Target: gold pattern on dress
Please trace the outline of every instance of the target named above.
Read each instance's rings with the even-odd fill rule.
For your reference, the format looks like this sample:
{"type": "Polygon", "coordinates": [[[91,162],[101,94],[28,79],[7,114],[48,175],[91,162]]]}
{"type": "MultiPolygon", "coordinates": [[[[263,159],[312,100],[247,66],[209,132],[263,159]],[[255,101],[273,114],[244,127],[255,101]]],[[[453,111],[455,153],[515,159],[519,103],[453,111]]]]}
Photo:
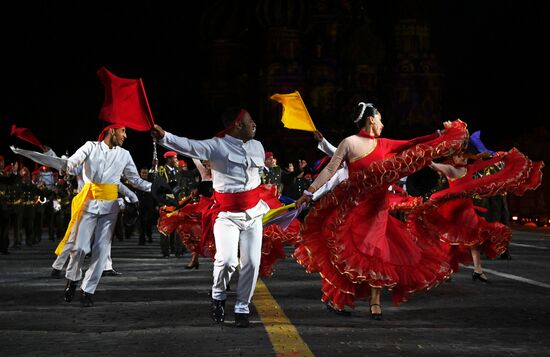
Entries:
{"type": "MultiPolygon", "coordinates": [[[[388,185],[403,176],[407,176],[428,164],[429,159],[448,156],[460,150],[467,138],[467,132],[463,123],[462,127],[454,127],[456,133],[446,134],[450,139],[429,145],[416,145],[414,150],[407,150],[388,159],[374,161],[366,167],[350,173],[350,177],[321,199],[310,211],[301,227],[302,245],[307,253],[308,262],[298,261],[301,265],[317,272],[327,285],[327,290],[323,286],[323,301],[335,298],[340,300],[334,304],[340,309],[342,303],[352,306],[354,300],[365,293],[364,289],[357,290],[361,285],[372,287],[400,288],[398,276],[394,276],[393,272],[366,262],[352,263],[348,259],[357,253],[349,250],[354,248],[342,240],[342,227],[345,227],[350,213],[368,195],[379,189],[386,190],[388,185]],[[343,284],[333,281],[333,274],[343,276],[351,284],[343,284]],[[332,215],[319,226],[318,222],[319,218],[325,218],[328,212],[332,215]],[[315,254],[318,250],[323,254],[316,259],[315,254]],[[337,295],[346,293],[347,297],[337,295]],[[333,291],[328,286],[333,287],[333,291]]],[[[432,271],[433,276],[427,276],[414,287],[404,286],[400,293],[410,294],[423,289],[429,289],[436,286],[453,272],[446,262],[441,262],[437,268],[440,272],[432,271]]],[[[356,161],[369,155],[377,147],[378,141],[376,145],[367,153],[350,161],[356,161]]],[[[407,301],[406,294],[400,297],[401,302],[407,301]]]]}

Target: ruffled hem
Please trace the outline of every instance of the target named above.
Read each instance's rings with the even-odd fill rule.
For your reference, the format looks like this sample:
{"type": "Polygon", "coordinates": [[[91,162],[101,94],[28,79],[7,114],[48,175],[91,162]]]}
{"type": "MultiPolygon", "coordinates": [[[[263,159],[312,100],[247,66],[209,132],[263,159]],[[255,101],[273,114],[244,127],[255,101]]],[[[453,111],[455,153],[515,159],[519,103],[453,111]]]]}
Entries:
{"type": "MultiPolygon", "coordinates": [[[[345,305],[352,306],[355,299],[369,296],[371,287],[386,287],[391,289],[394,303],[398,304],[407,300],[408,296],[416,292],[432,288],[448,277],[451,272],[447,257],[437,245],[427,245],[422,249],[414,243],[403,224],[392,217],[388,217],[387,226],[391,233],[379,232],[374,236],[353,227],[363,227],[367,223],[362,223],[361,214],[366,215],[388,214],[389,206],[376,207],[381,196],[386,199],[388,185],[423,168],[434,159],[451,155],[463,148],[467,136],[466,125],[458,119],[442,136],[428,143],[420,144],[388,159],[372,162],[367,168],[351,173],[349,178],[323,197],[318,204],[311,209],[302,227],[302,244],[295,250],[294,255],[298,262],[311,272],[318,271],[323,279],[323,301],[331,300],[339,309],[345,305]],[[363,206],[367,211],[361,212],[363,206]]],[[[407,204],[410,208],[419,203],[407,204]]]]}
{"type": "MultiPolygon", "coordinates": [[[[511,238],[511,230],[507,226],[497,222],[488,222],[482,217],[476,214],[471,200],[472,196],[488,197],[506,193],[521,195],[528,189],[536,189],[541,183],[543,162],[533,162],[516,149],[514,148],[500,158],[504,165],[497,173],[472,180],[460,182],[447,189],[434,193],[430,199],[421,205],[414,208],[407,216],[407,227],[410,233],[419,240],[432,240],[432,242],[442,241],[449,244],[467,247],[478,246],[484,254],[491,258],[497,257],[504,252],[511,238]],[[458,217],[452,218],[442,215],[449,208],[453,209],[461,206],[463,202],[471,205],[464,205],[464,212],[457,212],[458,217]],[[472,216],[471,222],[475,220],[475,224],[457,224],[457,220],[464,220],[472,216]]],[[[494,164],[495,159],[480,166],[479,170],[494,164]]]]}
{"type": "Polygon", "coordinates": [[[157,228],[161,234],[170,235],[175,231],[183,244],[189,252],[198,253],[199,251],[199,246],[202,229],[201,230],[202,220],[202,212],[207,209],[210,203],[208,199],[202,199],[197,203],[187,205],[176,211],[159,210],[159,218],[157,224],[157,228]]]}

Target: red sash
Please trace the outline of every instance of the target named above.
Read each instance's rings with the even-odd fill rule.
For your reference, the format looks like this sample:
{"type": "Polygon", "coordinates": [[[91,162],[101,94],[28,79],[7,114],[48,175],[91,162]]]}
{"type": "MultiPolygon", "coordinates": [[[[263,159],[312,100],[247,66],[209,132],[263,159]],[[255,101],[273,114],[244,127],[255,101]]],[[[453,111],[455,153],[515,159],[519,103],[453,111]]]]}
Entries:
{"type": "Polygon", "coordinates": [[[218,213],[222,211],[233,212],[242,212],[248,209],[255,207],[258,203],[260,199],[260,185],[254,189],[247,191],[235,193],[221,193],[214,190],[214,196],[215,204],[205,211],[202,215],[202,233],[199,248],[201,255],[205,256],[205,245],[209,237],[213,237],[213,229],[218,213]]]}

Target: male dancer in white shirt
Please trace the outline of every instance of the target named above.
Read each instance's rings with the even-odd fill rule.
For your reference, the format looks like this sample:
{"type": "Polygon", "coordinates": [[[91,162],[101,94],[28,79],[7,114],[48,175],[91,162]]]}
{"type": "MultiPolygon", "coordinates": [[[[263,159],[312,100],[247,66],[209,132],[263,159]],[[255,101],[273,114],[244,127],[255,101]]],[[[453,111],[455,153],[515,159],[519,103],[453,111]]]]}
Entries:
{"type": "Polygon", "coordinates": [[[241,108],[228,110],[222,118],[226,129],[214,138],[205,140],[193,140],[176,136],[155,125],[151,132],[152,136],[163,146],[189,157],[202,160],[209,160],[211,166],[214,195],[218,208],[212,216],[213,230],[216,247],[216,251],[213,274],[212,299],[212,317],[215,322],[223,322],[225,318],[226,287],[239,262],[239,251],[241,265],[237,290],[237,298],[234,309],[236,327],[249,327],[249,305],[256,285],[261,255],[262,231],[262,216],[269,210],[269,206],[259,198],[260,170],[264,164],[264,148],[259,141],[253,140],[256,130],[256,125],[247,111],[241,108]]]}
{"type": "MultiPolygon", "coordinates": [[[[65,289],[65,301],[70,302],[74,297],[77,282],[82,278],[82,267],[86,254],[92,252],[90,264],[81,285],[81,306],[86,307],[93,306],[92,296],[95,292],[105,266],[109,249],[109,245],[116,223],[119,208],[117,200],[118,196],[118,184],[123,173],[132,186],[144,191],[150,191],[151,183],[141,179],[129,152],[121,147],[126,137],[126,130],[124,126],[114,124],[105,128],[97,141],[88,141],[73,154],[67,161],[66,171],[71,172],[83,164],[83,174],[84,186],[78,195],[73,198],[71,220],[67,234],[74,247],[71,253],[71,259],[66,271],[67,285],[65,289]]],[[[61,251],[63,247],[60,245],[57,250],[61,251]]]]}

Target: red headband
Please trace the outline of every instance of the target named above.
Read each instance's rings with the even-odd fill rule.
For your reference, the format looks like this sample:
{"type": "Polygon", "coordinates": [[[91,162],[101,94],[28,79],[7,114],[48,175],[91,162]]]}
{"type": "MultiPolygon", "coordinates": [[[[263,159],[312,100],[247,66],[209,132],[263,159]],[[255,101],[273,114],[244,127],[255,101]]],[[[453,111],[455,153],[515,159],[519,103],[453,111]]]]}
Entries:
{"type": "Polygon", "coordinates": [[[234,121],[226,128],[215,135],[217,137],[222,137],[230,130],[236,125],[236,123],[240,121],[247,111],[245,109],[241,109],[238,115],[234,121]]]}
{"type": "Polygon", "coordinates": [[[104,139],[105,134],[110,128],[116,129],[124,127],[124,125],[118,124],[111,124],[103,129],[101,133],[99,134],[97,142],[98,141],[103,141],[104,139]]]}

